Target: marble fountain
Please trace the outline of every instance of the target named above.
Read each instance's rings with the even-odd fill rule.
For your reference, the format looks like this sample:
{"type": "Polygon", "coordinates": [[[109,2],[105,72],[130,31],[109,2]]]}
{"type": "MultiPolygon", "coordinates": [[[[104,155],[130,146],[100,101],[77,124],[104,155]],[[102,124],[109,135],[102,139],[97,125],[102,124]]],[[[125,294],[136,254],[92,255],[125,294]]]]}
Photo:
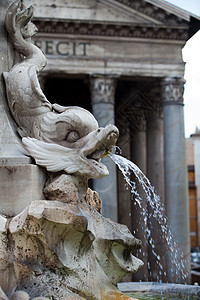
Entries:
{"type": "MultiPolygon", "coordinates": [[[[101,201],[97,192],[91,190],[88,186],[88,179],[100,179],[109,174],[106,166],[100,162],[102,158],[110,153],[117,140],[119,133],[117,128],[113,124],[101,129],[91,113],[80,107],[64,107],[57,104],[51,104],[42,92],[38,79],[38,74],[46,65],[46,58],[39,48],[31,43],[31,38],[38,30],[32,22],[33,12],[33,6],[25,7],[22,0],[12,1],[1,0],[1,21],[2,41],[0,53],[2,57],[1,73],[2,73],[0,100],[1,116],[1,124],[0,170],[1,178],[0,245],[0,299],[6,300],[51,299],[135,299],[122,293],[138,289],[118,283],[126,274],[136,272],[144,263],[132,254],[133,250],[141,247],[141,241],[134,237],[126,226],[111,221],[101,215],[101,201]]],[[[194,292],[199,293],[198,286],[194,292]]]]}

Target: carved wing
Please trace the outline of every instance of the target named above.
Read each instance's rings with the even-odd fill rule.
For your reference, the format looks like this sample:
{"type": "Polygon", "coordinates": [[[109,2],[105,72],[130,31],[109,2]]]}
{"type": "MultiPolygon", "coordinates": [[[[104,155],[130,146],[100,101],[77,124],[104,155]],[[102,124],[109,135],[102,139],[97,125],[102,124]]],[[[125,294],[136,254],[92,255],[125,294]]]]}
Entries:
{"type": "Polygon", "coordinates": [[[81,165],[78,153],[75,149],[70,149],[56,144],[48,143],[43,142],[33,138],[29,138],[23,137],[22,141],[25,147],[33,158],[35,159],[36,163],[37,164],[41,166],[46,168],[49,171],[54,172],[58,172],[63,170],[67,173],[71,174],[76,172],[81,169],[81,165]]]}

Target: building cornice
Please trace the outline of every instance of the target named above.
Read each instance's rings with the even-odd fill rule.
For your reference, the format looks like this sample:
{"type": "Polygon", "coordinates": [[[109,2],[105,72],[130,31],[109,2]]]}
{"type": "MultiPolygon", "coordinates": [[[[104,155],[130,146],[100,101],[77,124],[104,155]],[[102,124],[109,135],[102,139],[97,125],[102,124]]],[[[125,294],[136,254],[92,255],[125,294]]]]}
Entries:
{"type": "Polygon", "coordinates": [[[138,38],[157,39],[180,40],[187,40],[188,34],[188,26],[153,26],[141,24],[121,24],[105,23],[82,21],[60,20],[51,19],[53,20],[39,19],[35,18],[34,21],[35,24],[38,28],[41,34],[49,33],[54,34],[67,34],[92,36],[121,37],[138,38]]]}

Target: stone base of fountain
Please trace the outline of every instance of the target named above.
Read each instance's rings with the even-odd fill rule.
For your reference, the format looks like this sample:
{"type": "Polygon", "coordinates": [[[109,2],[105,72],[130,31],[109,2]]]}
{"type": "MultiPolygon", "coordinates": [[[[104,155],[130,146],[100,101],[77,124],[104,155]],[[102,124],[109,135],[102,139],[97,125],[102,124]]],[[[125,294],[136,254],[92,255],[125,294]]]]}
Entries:
{"type": "MultiPolygon", "coordinates": [[[[142,246],[140,241],[133,237],[126,226],[111,221],[105,218],[95,209],[90,205],[85,202],[81,203],[55,201],[51,200],[40,200],[36,201],[32,201],[29,206],[19,214],[12,218],[0,217],[0,230],[1,274],[0,285],[2,289],[0,296],[3,299],[13,299],[14,291],[22,291],[33,299],[36,297],[44,297],[40,299],[121,299],[132,299],[122,294],[117,288],[117,282],[126,274],[130,272],[135,272],[143,263],[131,254],[132,249],[142,246]]],[[[89,193],[91,202],[91,190],[89,193]]]]}
{"type": "Polygon", "coordinates": [[[169,294],[175,296],[179,297],[177,296],[183,297],[182,299],[186,299],[184,297],[200,297],[200,286],[190,285],[177,284],[169,283],[146,282],[145,282],[125,282],[121,283],[118,283],[118,287],[121,292],[129,294],[131,293],[138,292],[147,292],[154,293],[158,295],[162,295],[169,294]]]}

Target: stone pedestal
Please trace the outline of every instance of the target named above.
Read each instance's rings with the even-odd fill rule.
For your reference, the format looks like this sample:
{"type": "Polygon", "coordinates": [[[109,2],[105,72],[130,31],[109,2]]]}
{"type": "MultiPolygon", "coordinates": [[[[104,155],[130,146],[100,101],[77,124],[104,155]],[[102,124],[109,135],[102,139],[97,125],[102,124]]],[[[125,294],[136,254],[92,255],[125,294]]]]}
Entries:
{"type": "Polygon", "coordinates": [[[1,190],[0,200],[1,204],[0,209],[0,214],[8,216],[14,216],[18,214],[28,206],[32,201],[46,199],[42,192],[46,178],[46,172],[39,167],[31,164],[25,165],[0,165],[0,192],[1,190]]]}
{"type": "MultiPolygon", "coordinates": [[[[90,82],[92,105],[92,112],[94,116],[98,122],[100,127],[104,127],[109,124],[115,124],[114,94],[115,96],[115,79],[105,76],[93,76],[90,78],[90,82]]],[[[109,175],[101,180],[93,180],[93,189],[98,192],[102,201],[102,212],[103,216],[107,217],[114,221],[118,221],[117,200],[117,185],[116,166],[110,158],[104,158],[102,161],[107,167],[109,171],[109,175]]]]}
{"type": "MultiPolygon", "coordinates": [[[[184,82],[183,78],[171,77],[164,79],[162,83],[162,90],[164,121],[164,148],[165,170],[165,199],[168,219],[171,230],[178,247],[179,247],[183,254],[184,259],[183,266],[188,272],[190,269],[190,265],[189,261],[190,255],[189,224],[189,217],[187,181],[187,175],[185,151],[184,122],[183,111],[183,88],[184,82]]],[[[175,255],[173,250],[170,257],[168,254],[167,269],[168,281],[180,283],[183,282],[189,282],[190,278],[189,273],[186,279],[182,278],[181,270],[178,270],[177,266],[173,266],[171,259],[175,255]]]]}
{"type": "Polygon", "coordinates": [[[8,71],[12,68],[14,60],[16,60],[15,54],[8,38],[4,25],[7,8],[14,2],[10,0],[2,0],[0,3],[0,34],[1,38],[0,49],[0,125],[0,214],[12,216],[20,212],[33,200],[45,199],[42,193],[43,184],[44,186],[45,174],[37,166],[30,164],[32,161],[23,147],[19,136],[17,132],[17,127],[11,115],[8,107],[4,81],[3,78],[2,73],[8,71]]]}
{"type": "Polygon", "coordinates": [[[0,35],[1,39],[0,46],[0,62],[1,60],[0,67],[0,164],[18,164],[18,163],[22,164],[30,162],[30,158],[25,155],[25,151],[21,145],[21,141],[17,134],[16,125],[11,116],[9,110],[6,97],[5,86],[2,74],[4,72],[10,70],[13,64],[15,55],[13,49],[13,48],[10,44],[4,25],[6,12],[8,7],[14,2],[10,0],[2,0],[0,4],[0,35]]]}

